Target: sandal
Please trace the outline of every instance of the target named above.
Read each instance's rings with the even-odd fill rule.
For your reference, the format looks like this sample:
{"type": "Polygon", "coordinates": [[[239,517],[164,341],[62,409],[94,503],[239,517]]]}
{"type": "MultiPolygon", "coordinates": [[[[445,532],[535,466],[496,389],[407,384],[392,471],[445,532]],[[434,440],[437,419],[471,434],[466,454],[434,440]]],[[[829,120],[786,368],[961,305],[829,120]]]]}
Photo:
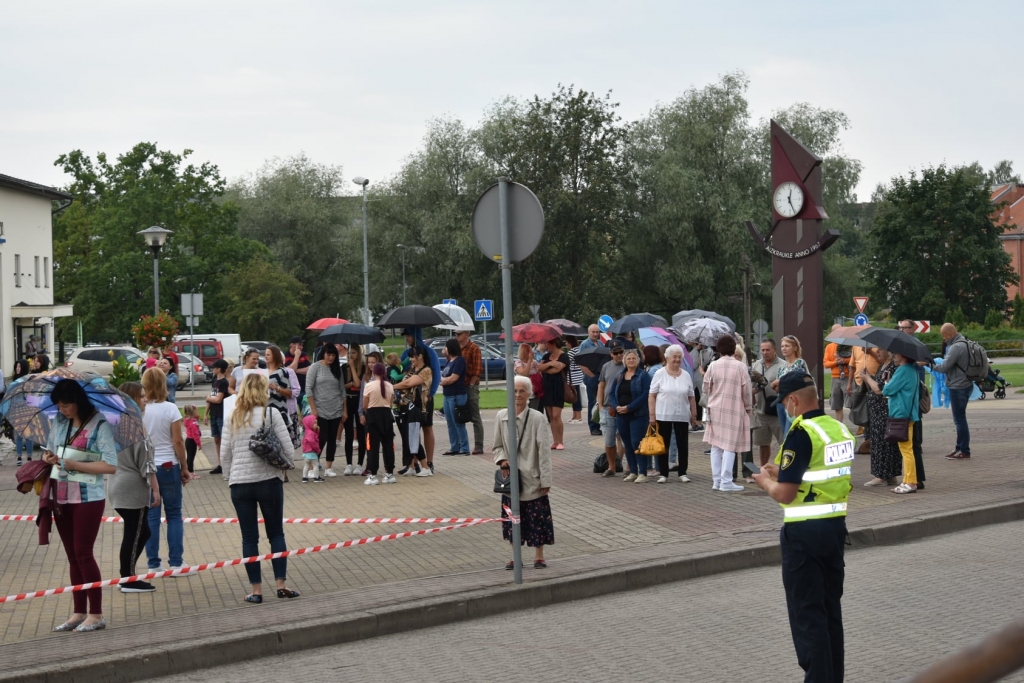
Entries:
{"type": "Polygon", "coordinates": [[[263,601],[263,596],[260,594],[249,594],[244,599],[245,602],[256,604],[261,604],[263,601]]]}
{"type": "Polygon", "coordinates": [[[614,477],[616,473],[614,469],[610,469],[603,472],[601,476],[604,477],[614,477]]]}
{"type": "Polygon", "coordinates": [[[300,593],[297,591],[286,589],[277,589],[277,598],[296,598],[300,596],[300,593]]]}
{"type": "Polygon", "coordinates": [[[547,568],[547,563],[543,560],[536,560],[533,565],[534,568],[537,569],[547,568]]]}
{"type": "Polygon", "coordinates": [[[895,494],[904,494],[913,493],[917,492],[916,486],[905,484],[901,484],[892,490],[895,494]]]}

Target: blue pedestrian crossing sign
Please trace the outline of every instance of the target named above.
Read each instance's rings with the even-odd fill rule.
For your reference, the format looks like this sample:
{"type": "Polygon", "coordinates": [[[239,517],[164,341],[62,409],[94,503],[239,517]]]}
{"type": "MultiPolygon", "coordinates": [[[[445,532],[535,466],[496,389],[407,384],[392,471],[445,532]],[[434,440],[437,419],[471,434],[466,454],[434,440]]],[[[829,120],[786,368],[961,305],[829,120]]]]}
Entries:
{"type": "Polygon", "coordinates": [[[457,300],[453,298],[451,299],[445,299],[442,301],[442,305],[453,305],[451,306],[457,305],[457,300]]]}
{"type": "Polygon", "coordinates": [[[493,320],[493,300],[476,300],[474,303],[474,319],[479,322],[484,321],[489,321],[493,320]]]}
{"type": "Polygon", "coordinates": [[[611,316],[607,314],[600,316],[597,323],[601,332],[607,332],[610,327],[614,321],[611,316]]]}
{"type": "Polygon", "coordinates": [[[858,326],[867,325],[869,322],[868,316],[862,313],[858,313],[854,318],[854,323],[858,326]]]}

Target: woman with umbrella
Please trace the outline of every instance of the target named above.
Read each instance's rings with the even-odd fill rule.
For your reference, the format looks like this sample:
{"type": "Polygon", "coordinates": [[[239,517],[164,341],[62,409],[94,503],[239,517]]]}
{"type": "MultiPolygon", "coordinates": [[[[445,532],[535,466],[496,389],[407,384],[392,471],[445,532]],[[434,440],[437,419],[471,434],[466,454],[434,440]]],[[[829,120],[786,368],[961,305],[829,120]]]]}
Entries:
{"type": "MultiPolygon", "coordinates": [[[[43,458],[47,463],[57,466],[59,474],[56,484],[56,503],[58,507],[55,522],[70,565],[70,575],[73,585],[99,581],[102,577],[93,553],[94,544],[102,521],[106,495],[103,475],[116,473],[117,447],[110,424],[91,402],[82,386],[75,379],[63,379],[55,384],[49,398],[59,411],[51,425],[43,458]],[[69,449],[86,454],[86,459],[71,459],[69,449]]],[[[74,612],[67,621],[53,630],[63,632],[70,631],[87,632],[104,629],[106,625],[102,612],[102,588],[73,593],[74,612]]]]}
{"type": "Polygon", "coordinates": [[[887,400],[883,393],[896,371],[896,364],[887,350],[877,347],[866,349],[878,362],[878,369],[873,376],[866,366],[862,365],[858,372],[858,379],[865,383],[870,391],[867,395],[869,423],[867,431],[870,442],[870,470],[873,477],[865,486],[879,486],[896,484],[895,479],[901,472],[901,458],[899,448],[895,442],[885,440],[886,423],[889,416],[889,408],[887,400]]]}
{"type": "MultiPolygon", "coordinates": [[[[26,450],[27,460],[31,462],[35,447],[34,442],[29,439],[23,437],[19,434],[14,434],[11,440],[15,441],[17,453],[17,466],[23,465],[22,456],[23,447],[26,450]]],[[[31,361],[19,359],[15,362],[14,371],[11,380],[12,385],[16,381],[28,375],[31,371],[31,361]]]]}
{"type": "Polygon", "coordinates": [[[547,352],[541,359],[539,369],[541,373],[543,395],[541,401],[550,424],[553,443],[551,447],[557,450],[563,450],[564,427],[561,416],[565,398],[566,372],[568,366],[568,356],[562,350],[562,341],[560,337],[547,341],[547,352]]]}

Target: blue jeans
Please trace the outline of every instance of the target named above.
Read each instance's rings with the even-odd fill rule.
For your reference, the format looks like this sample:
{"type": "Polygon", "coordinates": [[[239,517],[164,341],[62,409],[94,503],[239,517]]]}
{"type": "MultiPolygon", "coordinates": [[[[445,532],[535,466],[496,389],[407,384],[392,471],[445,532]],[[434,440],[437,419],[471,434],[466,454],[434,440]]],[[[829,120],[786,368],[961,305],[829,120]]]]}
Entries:
{"type": "Polygon", "coordinates": [[[588,414],[587,418],[589,429],[593,432],[600,430],[600,421],[596,422],[592,420],[593,408],[596,404],[597,394],[597,390],[600,378],[596,377],[591,378],[584,376],[584,384],[587,394],[587,404],[588,414]]]}
{"type": "Polygon", "coordinates": [[[949,389],[952,416],[956,431],[956,450],[966,455],[970,455],[970,435],[966,417],[966,408],[974,386],[961,389],[949,389]]]}
{"type": "MultiPolygon", "coordinates": [[[[259,529],[257,505],[264,519],[264,528],[270,544],[271,553],[284,552],[287,548],[283,526],[283,481],[275,477],[260,482],[230,485],[231,499],[236,511],[242,536],[242,557],[251,557],[259,554],[259,529]]],[[[244,564],[250,584],[262,584],[260,562],[244,564]]],[[[275,579],[286,579],[287,558],[271,559],[275,579]]]]}
{"type": "Polygon", "coordinates": [[[24,448],[28,457],[31,458],[33,454],[35,444],[30,440],[17,436],[16,441],[17,456],[21,458],[23,448],[24,448]]]}
{"type": "Polygon", "coordinates": [[[183,566],[183,538],[181,466],[176,463],[172,468],[157,467],[156,475],[161,499],[161,506],[149,508],[148,521],[152,535],[145,545],[150,570],[161,566],[160,549],[161,509],[163,510],[167,519],[167,541],[169,550],[168,565],[174,567],[183,566]]]}
{"type": "Polygon", "coordinates": [[[778,408],[778,417],[782,431],[782,437],[784,441],[788,432],[792,421],[784,407],[780,405],[778,408]]]}
{"type": "Polygon", "coordinates": [[[466,405],[468,401],[468,394],[461,394],[453,396],[444,396],[444,412],[447,424],[450,444],[450,450],[457,453],[470,453],[468,432],[466,426],[457,422],[455,418],[456,407],[466,405]]]}
{"type": "Polygon", "coordinates": [[[645,437],[649,423],[649,418],[645,415],[639,417],[632,413],[628,413],[616,416],[616,429],[622,439],[630,472],[634,474],[646,475],[651,458],[637,455],[636,452],[641,440],[645,437]]]}

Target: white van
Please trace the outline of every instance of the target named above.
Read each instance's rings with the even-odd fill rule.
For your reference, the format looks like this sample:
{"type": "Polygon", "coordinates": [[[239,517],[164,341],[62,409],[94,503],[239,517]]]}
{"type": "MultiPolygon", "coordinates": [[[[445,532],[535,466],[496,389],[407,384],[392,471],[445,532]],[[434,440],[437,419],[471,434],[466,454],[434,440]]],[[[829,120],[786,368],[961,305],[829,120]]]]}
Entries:
{"type": "Polygon", "coordinates": [[[195,340],[210,339],[214,339],[220,342],[223,350],[224,358],[230,360],[233,364],[237,365],[241,363],[242,348],[241,339],[239,334],[217,334],[203,333],[192,336],[188,335],[177,335],[174,341],[188,341],[194,338],[195,340]]]}

